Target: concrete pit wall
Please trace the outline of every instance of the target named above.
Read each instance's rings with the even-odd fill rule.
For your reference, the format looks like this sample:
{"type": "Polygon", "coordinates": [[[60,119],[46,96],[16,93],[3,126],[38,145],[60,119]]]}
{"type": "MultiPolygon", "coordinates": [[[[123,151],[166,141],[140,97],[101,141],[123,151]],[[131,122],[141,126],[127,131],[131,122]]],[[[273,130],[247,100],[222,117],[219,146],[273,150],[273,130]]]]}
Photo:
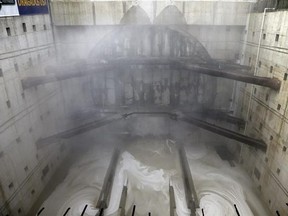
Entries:
{"type": "Polygon", "coordinates": [[[84,96],[81,96],[82,89],[73,87],[85,79],[74,79],[62,82],[52,83],[34,88],[23,90],[21,83],[22,78],[28,76],[40,76],[45,74],[44,66],[55,63],[55,51],[50,20],[49,15],[37,15],[31,16],[0,18],[0,93],[0,184],[0,215],[25,215],[37,198],[54,172],[66,156],[69,151],[69,146],[59,143],[53,143],[45,148],[37,149],[35,144],[38,139],[61,131],[73,126],[73,122],[68,117],[86,103],[89,103],[84,96]],[[25,23],[26,31],[22,28],[25,23]],[[7,28],[11,33],[8,34],[7,28]],[[78,95],[81,97],[74,97],[78,95]]]}
{"type": "Polygon", "coordinates": [[[247,118],[247,135],[257,137],[263,139],[268,145],[268,149],[266,153],[256,151],[253,149],[243,146],[241,155],[244,166],[250,174],[261,192],[264,199],[274,215],[278,211],[280,215],[288,215],[288,209],[287,205],[288,195],[288,171],[287,167],[288,161],[288,139],[288,123],[287,119],[288,87],[287,79],[288,65],[288,34],[287,36],[288,15],[288,11],[279,11],[275,12],[268,12],[265,18],[263,34],[260,35],[261,24],[264,13],[254,13],[250,15],[250,22],[246,29],[246,34],[243,41],[242,60],[245,65],[249,65],[254,69],[256,66],[258,76],[275,77],[282,81],[281,89],[277,92],[264,87],[245,85],[240,85],[240,100],[238,104],[238,112],[243,118],[247,118]],[[261,36],[261,44],[259,60],[260,61],[256,62],[257,49],[259,38],[261,36]],[[250,96],[251,102],[249,107],[250,96]]]}

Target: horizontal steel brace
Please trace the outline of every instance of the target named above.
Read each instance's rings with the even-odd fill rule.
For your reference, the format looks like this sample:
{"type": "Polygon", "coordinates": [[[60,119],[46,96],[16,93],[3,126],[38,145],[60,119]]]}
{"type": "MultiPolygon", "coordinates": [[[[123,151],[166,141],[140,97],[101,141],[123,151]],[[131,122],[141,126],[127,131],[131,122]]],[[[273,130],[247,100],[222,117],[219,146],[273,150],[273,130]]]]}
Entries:
{"type": "Polygon", "coordinates": [[[179,120],[196,126],[209,131],[220,135],[228,138],[236,140],[240,142],[264,151],[266,151],[267,147],[266,143],[261,140],[252,138],[236,132],[198,119],[193,117],[188,116],[183,114],[179,115],[175,113],[171,112],[125,112],[127,113],[113,115],[109,117],[91,122],[72,129],[59,133],[43,139],[39,139],[36,143],[38,149],[39,148],[47,143],[59,141],[59,139],[63,139],[71,137],[88,131],[105,125],[110,124],[116,121],[127,118],[133,115],[164,115],[168,116],[173,120],[179,120]]]}
{"type": "Polygon", "coordinates": [[[193,62],[193,59],[190,60],[186,58],[173,58],[145,57],[140,58],[121,58],[108,60],[108,62],[91,65],[83,63],[74,67],[72,66],[68,66],[48,67],[47,70],[49,74],[55,74],[45,76],[27,77],[22,79],[22,83],[23,89],[26,89],[35,86],[59,80],[63,80],[95,73],[109,71],[121,67],[126,68],[132,65],[145,65],[151,67],[156,67],[160,65],[167,65],[170,69],[175,70],[179,70],[188,71],[192,73],[198,73],[216,77],[224,78],[243,82],[263,86],[268,87],[274,90],[279,90],[281,86],[281,81],[275,77],[271,78],[267,77],[253,76],[255,75],[249,73],[247,66],[235,65],[227,64],[223,63],[219,64],[213,62],[209,63],[193,62]]]}

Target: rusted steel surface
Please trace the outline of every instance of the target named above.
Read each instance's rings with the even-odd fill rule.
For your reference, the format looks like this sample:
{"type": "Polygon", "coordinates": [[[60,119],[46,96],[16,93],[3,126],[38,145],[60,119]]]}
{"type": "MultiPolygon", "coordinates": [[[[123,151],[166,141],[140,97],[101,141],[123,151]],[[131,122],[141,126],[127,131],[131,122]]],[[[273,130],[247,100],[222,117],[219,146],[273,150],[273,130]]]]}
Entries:
{"type": "Polygon", "coordinates": [[[201,66],[189,64],[181,64],[181,66],[179,66],[179,69],[182,69],[207,75],[212,76],[235,80],[247,83],[268,87],[274,90],[279,90],[281,86],[281,81],[278,79],[273,77],[273,78],[264,77],[256,76],[245,73],[237,73],[229,71],[217,69],[201,66]]]}
{"type": "Polygon", "coordinates": [[[198,73],[216,77],[219,77],[243,82],[268,87],[274,90],[279,90],[281,86],[281,81],[276,78],[263,77],[251,75],[245,66],[228,64],[227,66],[223,63],[219,64],[217,69],[217,64],[211,65],[213,64],[200,64],[196,62],[194,64],[188,63],[189,59],[169,58],[158,58],[152,57],[150,58],[120,58],[110,61],[114,64],[127,67],[127,65],[169,65],[171,69],[180,70],[178,71],[185,70],[194,73],[198,73]],[[230,70],[234,68],[234,71],[230,71],[230,70]],[[182,61],[185,60],[185,62],[182,61]]]}
{"type": "Polygon", "coordinates": [[[233,139],[240,142],[256,148],[261,150],[265,152],[267,150],[267,146],[265,142],[262,140],[257,139],[250,137],[244,135],[228,129],[221,127],[218,126],[192,117],[183,116],[177,119],[179,119],[180,120],[196,126],[209,131],[220,135],[228,138],[233,139]]]}
{"type": "Polygon", "coordinates": [[[127,198],[127,194],[128,190],[127,186],[123,186],[121,197],[119,207],[118,216],[125,216],[125,209],[127,198]]]}
{"type": "MultiPolygon", "coordinates": [[[[152,71],[161,70],[156,66],[169,66],[166,70],[167,74],[171,71],[187,71],[191,73],[197,73],[234,80],[257,85],[268,87],[274,90],[279,90],[281,86],[281,81],[276,78],[263,77],[251,75],[245,66],[235,65],[221,63],[221,65],[213,64],[206,64],[200,63],[195,59],[193,64],[188,62],[192,62],[193,59],[189,60],[189,58],[155,57],[135,57],[133,58],[120,58],[110,59],[105,63],[101,63],[88,66],[84,63],[74,68],[70,66],[66,67],[62,66],[58,67],[51,67],[47,69],[51,75],[40,77],[29,77],[22,79],[22,84],[24,89],[35,86],[51,82],[68,79],[80,76],[88,75],[93,73],[109,71],[110,70],[122,68],[119,72],[129,69],[133,65],[143,65],[150,68],[152,71]]],[[[135,68],[134,72],[143,70],[143,68],[135,68]]]]}
{"type": "Polygon", "coordinates": [[[217,134],[243,143],[261,150],[266,152],[267,147],[266,143],[262,140],[260,140],[250,137],[244,135],[236,132],[201,120],[194,117],[183,114],[178,114],[174,112],[164,111],[165,112],[157,111],[142,111],[138,112],[134,111],[127,112],[127,111],[120,114],[113,115],[105,118],[96,120],[82,125],[74,128],[51,136],[46,138],[39,139],[36,143],[37,147],[39,148],[44,145],[52,142],[59,141],[59,139],[63,139],[71,137],[105,125],[110,124],[114,122],[119,120],[128,118],[129,116],[136,115],[161,115],[168,116],[170,119],[182,121],[188,123],[217,134]]]}
{"type": "Polygon", "coordinates": [[[196,216],[196,209],[199,208],[199,203],[193,180],[189,165],[184,148],[182,145],[179,149],[179,158],[182,171],[182,175],[184,186],[186,202],[187,202],[187,206],[191,211],[191,216],[196,216]]]}
{"type": "MultiPolygon", "coordinates": [[[[208,109],[201,107],[194,107],[180,108],[178,107],[174,109],[176,112],[180,112],[188,116],[188,115],[201,120],[212,119],[212,120],[221,121],[237,125],[237,126],[242,127],[244,126],[246,122],[242,119],[231,115],[231,111],[227,111],[220,109],[208,109]]],[[[74,119],[77,120],[90,119],[91,121],[91,116],[96,116],[100,114],[103,115],[111,114],[115,114],[119,113],[121,108],[117,108],[101,107],[102,108],[91,109],[90,110],[85,112],[81,111],[81,112],[75,114],[74,119]]],[[[148,106],[142,106],[142,110],[140,112],[139,108],[136,108],[138,113],[148,114],[151,115],[151,112],[147,112],[144,110],[154,110],[154,115],[159,114],[165,114],[171,117],[172,118],[177,118],[173,112],[172,114],[170,110],[174,108],[168,106],[165,110],[162,106],[160,110],[158,106],[146,107],[148,106]],[[161,111],[156,111],[159,110],[161,111]]],[[[131,106],[130,106],[129,110],[133,109],[133,105],[131,106]]],[[[131,113],[130,113],[126,115],[131,115],[131,113]]]]}
{"type": "Polygon", "coordinates": [[[124,118],[121,114],[114,114],[116,115],[111,115],[108,117],[103,118],[90,122],[80,125],[71,129],[66,130],[56,134],[50,136],[45,138],[40,138],[36,143],[36,145],[38,149],[50,143],[57,142],[62,139],[70,138],[70,137],[81,134],[94,129],[101,127],[116,121],[120,120],[124,118]]]}
{"type": "Polygon", "coordinates": [[[169,185],[169,193],[170,209],[170,216],[176,216],[176,206],[175,195],[173,186],[169,185]]]}
{"type": "Polygon", "coordinates": [[[35,86],[42,85],[47,83],[56,82],[57,80],[58,79],[54,76],[36,76],[34,77],[26,77],[21,80],[22,85],[23,89],[27,89],[33,87],[37,87],[35,86]]]}
{"type": "Polygon", "coordinates": [[[108,207],[111,195],[112,188],[115,175],[115,168],[116,170],[118,159],[119,161],[120,150],[116,149],[113,154],[107,171],[105,177],[101,192],[99,196],[99,198],[97,202],[96,207],[99,211],[97,215],[102,216],[100,215],[104,215],[104,210],[108,207]]]}
{"type": "Polygon", "coordinates": [[[96,73],[106,72],[112,70],[114,66],[113,65],[103,64],[97,64],[89,65],[85,63],[82,63],[77,65],[73,64],[69,65],[65,64],[65,65],[50,66],[46,68],[46,73],[49,75],[44,76],[26,77],[21,80],[22,85],[23,89],[26,89],[40,85],[53,82],[65,80],[83,76],[90,75],[96,73]]]}
{"type": "MultiPolygon", "coordinates": [[[[23,89],[25,89],[47,83],[88,75],[93,73],[109,71],[113,70],[114,67],[121,68],[125,68],[121,71],[125,71],[125,69],[130,69],[126,64],[135,65],[147,65],[153,71],[160,70],[162,69],[155,66],[162,65],[166,65],[170,67],[165,70],[168,74],[172,72],[174,73],[182,71],[186,71],[192,73],[198,73],[216,77],[219,77],[239,81],[252,84],[261,86],[268,87],[274,90],[279,90],[281,86],[281,81],[274,77],[272,78],[256,76],[246,73],[238,73],[222,70],[200,66],[183,64],[179,63],[175,60],[162,59],[158,61],[154,59],[141,59],[134,60],[125,59],[121,60],[117,60],[111,65],[104,64],[99,66],[92,70],[92,69],[80,72],[71,71],[68,73],[60,75],[51,75],[45,76],[27,77],[22,79],[22,83],[23,89]]],[[[140,73],[144,69],[137,68],[133,71],[139,71],[140,73]]],[[[148,70],[146,67],[144,70],[148,70]]]]}
{"type": "Polygon", "coordinates": [[[230,114],[230,112],[222,110],[214,109],[200,109],[193,112],[188,112],[187,114],[194,116],[192,117],[197,117],[203,120],[204,119],[209,118],[218,121],[226,121],[224,122],[235,124],[239,126],[240,127],[244,127],[245,123],[246,122],[242,119],[234,116],[230,114]]]}

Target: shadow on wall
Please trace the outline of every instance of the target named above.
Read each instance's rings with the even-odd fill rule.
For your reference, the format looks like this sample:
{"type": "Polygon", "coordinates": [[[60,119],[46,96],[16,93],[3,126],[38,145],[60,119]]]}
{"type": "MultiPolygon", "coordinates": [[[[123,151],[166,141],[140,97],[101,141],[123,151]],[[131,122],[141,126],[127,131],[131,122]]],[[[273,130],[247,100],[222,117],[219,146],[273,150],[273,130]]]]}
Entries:
{"type": "Polygon", "coordinates": [[[120,22],[120,24],[125,25],[125,24],[134,25],[146,25],[151,24],[151,22],[146,12],[139,6],[132,6],[124,15],[120,22]]]}
{"type": "MultiPolygon", "coordinates": [[[[185,18],[183,14],[176,6],[172,5],[167,5],[161,12],[154,20],[154,24],[161,25],[186,25],[187,23],[185,18]]],[[[144,9],[137,5],[138,6],[133,6],[125,13],[120,22],[120,24],[125,25],[145,25],[152,24],[150,19],[148,15],[145,11],[144,9]]]]}
{"type": "Polygon", "coordinates": [[[187,23],[185,18],[183,14],[177,7],[173,5],[168,5],[170,6],[165,7],[157,17],[155,18],[154,23],[154,24],[169,25],[186,25],[187,23]]]}

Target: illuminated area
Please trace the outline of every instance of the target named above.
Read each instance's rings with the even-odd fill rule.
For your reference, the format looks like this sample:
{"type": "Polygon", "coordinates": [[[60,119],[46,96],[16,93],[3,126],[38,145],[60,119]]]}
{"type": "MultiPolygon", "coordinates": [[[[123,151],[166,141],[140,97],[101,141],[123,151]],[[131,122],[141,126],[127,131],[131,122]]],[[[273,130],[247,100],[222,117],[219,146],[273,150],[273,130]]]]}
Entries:
{"type": "Polygon", "coordinates": [[[152,216],[225,216],[288,215],[287,96],[288,59],[287,44],[288,2],[284,0],[154,0],[135,0],[131,1],[111,0],[96,1],[58,0],[1,0],[0,8],[0,216],[109,216],[152,216]]]}

